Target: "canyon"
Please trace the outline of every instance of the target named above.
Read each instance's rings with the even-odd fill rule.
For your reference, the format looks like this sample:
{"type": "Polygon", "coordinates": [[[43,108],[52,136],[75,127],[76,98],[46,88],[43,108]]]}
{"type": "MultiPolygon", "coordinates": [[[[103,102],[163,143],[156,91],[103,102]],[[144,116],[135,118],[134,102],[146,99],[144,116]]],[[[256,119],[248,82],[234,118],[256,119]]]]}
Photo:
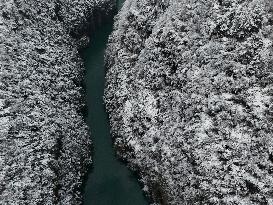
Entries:
{"type": "Polygon", "coordinates": [[[0,201],[2,205],[19,204],[104,204],[203,205],[219,204],[224,205],[273,205],[273,157],[272,102],[273,80],[272,76],[273,4],[270,0],[130,0],[123,1],[99,0],[48,0],[2,0],[0,6],[0,201]],[[116,16],[117,8],[121,9],[116,16]]]}

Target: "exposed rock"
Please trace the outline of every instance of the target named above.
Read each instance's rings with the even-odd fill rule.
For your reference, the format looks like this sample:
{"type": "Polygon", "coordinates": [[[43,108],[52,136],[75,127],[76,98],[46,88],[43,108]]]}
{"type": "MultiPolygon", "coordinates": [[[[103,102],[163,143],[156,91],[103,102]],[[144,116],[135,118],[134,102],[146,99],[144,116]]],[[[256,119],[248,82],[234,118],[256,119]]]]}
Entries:
{"type": "Polygon", "coordinates": [[[109,0],[102,1],[88,0],[67,1],[61,0],[1,0],[0,5],[0,200],[2,205],[21,204],[81,204],[80,186],[87,167],[91,163],[90,152],[90,143],[87,126],[83,120],[84,100],[82,93],[83,63],[78,53],[77,46],[78,40],[88,27],[88,21],[94,21],[92,16],[100,11],[106,16],[113,8],[113,1],[109,0]]]}
{"type": "Polygon", "coordinates": [[[116,18],[115,30],[109,41],[106,64],[108,68],[105,96],[106,107],[110,114],[111,125],[116,148],[119,156],[128,161],[130,168],[138,170],[145,190],[156,204],[201,204],[242,205],[273,204],[273,149],[272,116],[273,67],[272,46],[273,6],[271,0],[179,0],[127,0],[122,10],[116,18]]]}

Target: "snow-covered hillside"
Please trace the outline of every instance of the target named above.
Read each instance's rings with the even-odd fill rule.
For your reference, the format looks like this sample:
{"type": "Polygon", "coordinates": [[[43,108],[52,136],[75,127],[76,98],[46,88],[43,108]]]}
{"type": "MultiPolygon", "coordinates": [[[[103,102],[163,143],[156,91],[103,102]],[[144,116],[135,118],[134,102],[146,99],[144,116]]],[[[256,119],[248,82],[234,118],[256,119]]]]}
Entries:
{"type": "Polygon", "coordinates": [[[105,96],[106,107],[109,112],[115,145],[119,156],[128,161],[131,168],[138,171],[144,184],[144,189],[157,204],[185,205],[200,204],[242,205],[273,204],[273,107],[272,103],[273,85],[272,29],[273,23],[273,2],[269,0],[127,0],[116,19],[115,30],[109,41],[106,64],[108,68],[105,96]]]}
{"type": "Polygon", "coordinates": [[[81,37],[84,33],[89,23],[94,23],[94,17],[99,14],[106,15],[113,9],[113,0],[72,0],[68,1],[62,0],[0,0],[0,7],[0,201],[0,205],[43,204],[80,204],[81,198],[80,188],[87,165],[91,164],[90,151],[90,143],[87,126],[84,122],[82,114],[85,108],[82,92],[83,63],[78,54],[78,46],[86,43],[85,36],[81,37]]]}

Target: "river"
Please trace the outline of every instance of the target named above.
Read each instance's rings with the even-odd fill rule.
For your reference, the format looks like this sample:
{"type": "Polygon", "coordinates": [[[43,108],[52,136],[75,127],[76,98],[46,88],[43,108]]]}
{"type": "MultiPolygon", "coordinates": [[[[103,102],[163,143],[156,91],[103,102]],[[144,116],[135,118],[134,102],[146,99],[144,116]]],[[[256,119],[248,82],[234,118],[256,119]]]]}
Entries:
{"type": "MultiPolygon", "coordinates": [[[[144,196],[137,178],[115,155],[110,134],[110,126],[107,113],[103,104],[103,98],[105,78],[104,58],[104,54],[109,34],[113,31],[113,22],[109,22],[98,27],[92,35],[91,42],[88,48],[84,50],[83,57],[85,62],[86,72],[85,78],[88,109],[88,114],[87,121],[90,127],[93,144],[93,167],[89,169],[88,178],[84,190],[84,205],[147,205],[148,203],[146,197],[144,196]]],[[[118,5],[118,9],[120,9],[123,1],[117,1],[118,5]]]]}

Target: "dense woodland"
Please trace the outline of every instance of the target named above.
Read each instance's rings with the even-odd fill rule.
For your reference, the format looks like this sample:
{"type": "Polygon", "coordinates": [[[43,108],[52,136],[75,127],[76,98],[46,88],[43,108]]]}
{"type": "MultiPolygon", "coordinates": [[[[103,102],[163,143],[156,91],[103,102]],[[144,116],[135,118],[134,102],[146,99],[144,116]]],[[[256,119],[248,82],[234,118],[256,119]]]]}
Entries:
{"type": "Polygon", "coordinates": [[[82,44],[81,36],[84,31],[93,20],[94,11],[106,14],[113,9],[112,1],[74,0],[69,1],[59,0],[0,0],[0,7],[0,201],[0,205],[43,204],[81,204],[81,198],[80,188],[87,167],[91,162],[89,132],[83,118],[83,113],[85,106],[82,84],[83,73],[84,69],[82,60],[78,53],[78,45],[82,44]]]}
{"type": "Polygon", "coordinates": [[[106,65],[108,68],[105,101],[110,117],[115,146],[119,156],[126,160],[131,168],[139,172],[144,189],[156,204],[167,204],[178,205],[182,204],[261,205],[273,205],[273,150],[272,125],[273,63],[272,50],[273,2],[268,0],[127,0],[122,10],[116,18],[114,31],[109,40],[106,65]]]}
{"type": "MultiPolygon", "coordinates": [[[[126,0],[121,12],[115,17],[114,31],[110,37],[106,53],[107,79],[105,90],[105,103],[110,119],[115,148],[119,156],[127,162],[129,167],[138,173],[145,192],[153,201],[155,205],[217,205],[273,205],[273,108],[272,104],[273,86],[273,59],[272,55],[273,25],[273,1],[266,0],[126,0]]],[[[83,80],[84,66],[78,50],[88,42],[87,31],[97,18],[110,14],[114,6],[112,0],[47,0],[1,0],[0,5],[0,205],[35,204],[81,204],[82,194],[80,189],[88,166],[91,162],[89,130],[84,121],[85,107],[83,80]]]]}

